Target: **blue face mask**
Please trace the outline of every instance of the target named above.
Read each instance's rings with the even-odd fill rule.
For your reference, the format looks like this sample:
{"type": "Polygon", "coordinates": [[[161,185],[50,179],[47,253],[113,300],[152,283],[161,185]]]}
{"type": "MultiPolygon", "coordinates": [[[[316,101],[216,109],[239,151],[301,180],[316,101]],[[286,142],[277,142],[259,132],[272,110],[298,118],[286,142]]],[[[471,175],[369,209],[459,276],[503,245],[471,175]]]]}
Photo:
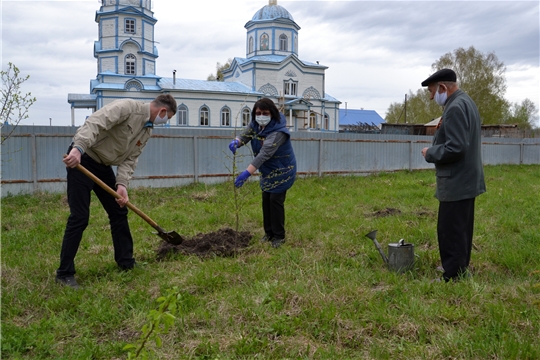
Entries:
{"type": "Polygon", "coordinates": [[[444,106],[447,100],[447,94],[446,90],[445,92],[441,94],[438,92],[439,88],[439,85],[435,93],[434,99],[437,104],[441,106],[444,106]]]}

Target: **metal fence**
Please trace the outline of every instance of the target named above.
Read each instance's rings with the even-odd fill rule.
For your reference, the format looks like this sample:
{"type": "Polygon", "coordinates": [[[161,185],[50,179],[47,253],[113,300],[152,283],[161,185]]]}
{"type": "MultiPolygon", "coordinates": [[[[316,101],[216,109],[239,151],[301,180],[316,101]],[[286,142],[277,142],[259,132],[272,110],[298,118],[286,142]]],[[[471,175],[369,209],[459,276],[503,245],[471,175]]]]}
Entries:
{"type": "MultiPolygon", "coordinates": [[[[355,175],[404,170],[432,169],[433,165],[425,162],[421,154],[421,149],[431,144],[431,136],[413,136],[302,131],[291,134],[300,176],[355,175]]],[[[156,128],[140,158],[130,187],[170,187],[186,185],[194,182],[215,183],[231,179],[232,160],[228,145],[230,141],[240,129],[156,128]]],[[[1,150],[1,196],[40,192],[64,192],[66,184],[66,171],[62,158],[76,130],[74,127],[19,126],[4,143],[1,150]]],[[[482,138],[483,161],[485,165],[514,164],[540,164],[540,139],[482,138]]],[[[250,146],[239,148],[237,158],[238,166],[242,170],[248,166],[252,158],[250,146]]]]}

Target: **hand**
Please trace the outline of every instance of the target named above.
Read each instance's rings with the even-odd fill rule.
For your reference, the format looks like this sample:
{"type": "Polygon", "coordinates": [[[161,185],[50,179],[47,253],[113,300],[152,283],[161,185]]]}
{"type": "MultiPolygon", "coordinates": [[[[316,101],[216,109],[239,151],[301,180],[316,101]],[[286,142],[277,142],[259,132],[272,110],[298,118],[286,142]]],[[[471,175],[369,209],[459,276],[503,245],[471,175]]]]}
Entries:
{"type": "Polygon", "coordinates": [[[235,154],[237,149],[239,146],[240,145],[240,141],[238,139],[234,139],[229,145],[229,148],[233,154],[235,154]]]}
{"type": "Polygon", "coordinates": [[[127,190],[125,186],[120,184],[117,185],[117,190],[116,192],[123,198],[117,198],[116,201],[119,205],[121,207],[123,207],[128,203],[129,199],[127,190]]]}
{"type": "Polygon", "coordinates": [[[428,149],[427,147],[426,147],[422,149],[421,152],[424,158],[426,157],[426,153],[428,149]]]}
{"type": "Polygon", "coordinates": [[[249,171],[245,170],[239,175],[238,176],[235,181],[235,186],[238,188],[242,186],[251,175],[251,174],[249,171]]]}
{"type": "Polygon", "coordinates": [[[66,165],[66,167],[73,168],[80,164],[81,160],[81,152],[76,148],[72,148],[72,149],[68,155],[64,157],[63,161],[66,165]]]}

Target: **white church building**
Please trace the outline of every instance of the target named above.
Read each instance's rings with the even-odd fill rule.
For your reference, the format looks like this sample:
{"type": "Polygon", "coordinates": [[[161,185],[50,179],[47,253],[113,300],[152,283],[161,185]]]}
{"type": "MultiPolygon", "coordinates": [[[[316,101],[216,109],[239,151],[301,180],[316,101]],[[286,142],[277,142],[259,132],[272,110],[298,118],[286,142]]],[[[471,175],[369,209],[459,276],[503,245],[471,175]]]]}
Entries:
{"type": "Polygon", "coordinates": [[[339,132],[339,101],[325,92],[325,74],[326,66],[301,60],[298,55],[300,26],[295,22],[291,14],[274,0],[270,0],[268,5],[263,6],[246,24],[246,57],[233,57],[230,68],[223,71],[224,81],[193,80],[177,78],[174,70],[172,78],[157,76],[156,71],[158,53],[154,36],[154,27],[157,21],[153,16],[151,0],[101,0],[101,7],[96,13],[95,19],[99,27],[99,38],[94,44],[94,55],[97,60],[97,78],[90,81],[90,94],[68,94],[68,102],[71,106],[71,119],[74,126],[75,109],[91,109],[96,110],[117,99],[127,97],[144,101],[150,101],[160,94],[170,94],[176,99],[178,106],[177,115],[165,126],[178,127],[203,127],[210,128],[241,127],[249,123],[253,104],[262,97],[271,98],[286,116],[289,129],[293,131],[312,130],[339,132]]]}

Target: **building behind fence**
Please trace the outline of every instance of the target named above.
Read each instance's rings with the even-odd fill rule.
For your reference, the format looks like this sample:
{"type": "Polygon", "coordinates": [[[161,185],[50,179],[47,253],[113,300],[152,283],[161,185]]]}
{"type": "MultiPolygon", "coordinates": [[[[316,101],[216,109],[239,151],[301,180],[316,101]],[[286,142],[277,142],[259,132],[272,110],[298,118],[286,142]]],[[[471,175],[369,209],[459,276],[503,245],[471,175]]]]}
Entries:
{"type": "MultiPolygon", "coordinates": [[[[421,149],[431,144],[432,136],[314,132],[293,132],[292,138],[300,176],[353,175],[406,170],[434,169],[433,165],[426,162],[421,154],[421,149]]],[[[231,180],[232,159],[227,145],[235,135],[235,128],[218,129],[156,128],[140,158],[130,187],[169,187],[186,185],[194,182],[215,183],[231,180]]],[[[76,127],[18,126],[10,137],[3,143],[1,151],[1,196],[24,194],[43,191],[56,193],[65,191],[66,181],[66,170],[62,160],[75,132],[76,127]]],[[[483,138],[482,147],[484,165],[517,164],[540,164],[540,138],[483,138]]],[[[248,145],[239,149],[237,158],[239,169],[246,168],[253,158],[248,145]]],[[[3,128],[5,134],[11,129],[3,128]]]]}

